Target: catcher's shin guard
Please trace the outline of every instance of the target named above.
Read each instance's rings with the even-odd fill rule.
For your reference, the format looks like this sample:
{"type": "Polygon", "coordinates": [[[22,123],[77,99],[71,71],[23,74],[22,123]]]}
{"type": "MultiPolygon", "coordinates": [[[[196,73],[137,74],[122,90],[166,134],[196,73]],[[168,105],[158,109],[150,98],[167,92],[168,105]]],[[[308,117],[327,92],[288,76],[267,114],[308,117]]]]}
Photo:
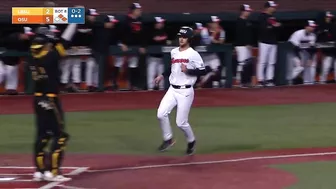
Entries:
{"type": "Polygon", "coordinates": [[[45,149],[47,146],[49,142],[51,137],[49,135],[45,135],[47,136],[37,138],[34,145],[34,162],[36,169],[37,172],[44,172],[46,169],[47,171],[46,158],[47,155],[45,149]]]}
{"type": "Polygon", "coordinates": [[[61,175],[60,170],[60,168],[62,164],[64,156],[64,152],[66,147],[67,142],[69,139],[69,135],[66,133],[64,132],[60,135],[62,136],[57,137],[53,140],[51,152],[51,171],[53,174],[54,175],[61,175]]]}

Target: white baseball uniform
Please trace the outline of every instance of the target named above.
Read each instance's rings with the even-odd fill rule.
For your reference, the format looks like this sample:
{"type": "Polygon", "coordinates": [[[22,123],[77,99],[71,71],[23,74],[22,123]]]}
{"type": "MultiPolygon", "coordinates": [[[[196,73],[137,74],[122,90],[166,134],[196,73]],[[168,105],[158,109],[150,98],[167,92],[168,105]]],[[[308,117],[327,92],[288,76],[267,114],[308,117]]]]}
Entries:
{"type": "MultiPolygon", "coordinates": [[[[201,53],[203,59],[205,64],[211,68],[212,70],[216,71],[221,64],[220,60],[216,53],[201,53]]],[[[210,45],[212,42],[212,36],[211,36],[209,31],[207,28],[203,28],[200,33],[201,39],[201,44],[204,45],[210,45]]],[[[225,39],[225,31],[223,30],[222,29],[219,36],[219,39],[225,39]]]]}
{"type": "Polygon", "coordinates": [[[69,77],[71,72],[72,74],[72,82],[76,84],[80,84],[81,82],[81,58],[78,56],[72,56],[64,59],[62,61],[61,66],[62,64],[61,70],[62,68],[61,83],[64,84],[68,84],[69,82],[69,77]]]}
{"type": "Polygon", "coordinates": [[[19,70],[18,65],[7,65],[3,63],[4,62],[0,60],[0,86],[5,80],[5,89],[8,90],[17,90],[18,84],[18,78],[19,70]]]}
{"type": "Polygon", "coordinates": [[[322,70],[320,76],[320,81],[321,83],[325,83],[327,80],[328,75],[331,67],[333,66],[334,68],[334,79],[336,82],[336,58],[334,56],[330,56],[326,55],[323,58],[322,63],[323,67],[322,65],[322,70]]]}
{"type": "MultiPolygon", "coordinates": [[[[294,51],[288,54],[289,58],[288,65],[288,70],[287,79],[290,81],[295,78],[303,71],[304,71],[303,77],[305,85],[306,84],[310,84],[315,82],[316,64],[316,56],[312,56],[310,52],[306,49],[302,49],[299,53],[299,58],[295,55],[294,51]]],[[[288,41],[290,42],[297,48],[304,46],[314,46],[316,41],[316,35],[313,33],[307,33],[305,29],[300,29],[302,30],[298,30],[291,35],[288,41]]]]}
{"type": "Polygon", "coordinates": [[[177,106],[176,125],[182,130],[186,137],[188,143],[196,140],[193,132],[188,121],[189,114],[190,110],[194,97],[194,91],[193,86],[198,78],[195,76],[188,75],[181,70],[181,64],[185,64],[187,67],[187,69],[194,69],[205,70],[204,64],[200,54],[190,47],[184,51],[180,51],[178,46],[178,48],[174,48],[171,52],[171,73],[169,77],[169,81],[171,85],[161,101],[157,112],[157,116],[159,120],[163,135],[163,138],[165,141],[171,139],[173,135],[172,132],[169,119],[169,115],[174,107],[177,106]]]}

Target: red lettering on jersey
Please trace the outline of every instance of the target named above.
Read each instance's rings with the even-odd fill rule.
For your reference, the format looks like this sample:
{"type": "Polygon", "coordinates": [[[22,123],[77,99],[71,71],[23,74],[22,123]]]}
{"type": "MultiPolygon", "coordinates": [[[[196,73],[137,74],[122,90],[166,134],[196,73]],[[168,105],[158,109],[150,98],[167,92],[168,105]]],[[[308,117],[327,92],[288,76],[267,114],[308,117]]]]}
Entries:
{"type": "Polygon", "coordinates": [[[172,64],[179,63],[189,63],[189,59],[176,59],[172,58],[171,61],[172,64]]]}
{"type": "Polygon", "coordinates": [[[139,32],[141,29],[141,23],[139,22],[135,22],[131,23],[132,30],[136,32],[139,32]]]}

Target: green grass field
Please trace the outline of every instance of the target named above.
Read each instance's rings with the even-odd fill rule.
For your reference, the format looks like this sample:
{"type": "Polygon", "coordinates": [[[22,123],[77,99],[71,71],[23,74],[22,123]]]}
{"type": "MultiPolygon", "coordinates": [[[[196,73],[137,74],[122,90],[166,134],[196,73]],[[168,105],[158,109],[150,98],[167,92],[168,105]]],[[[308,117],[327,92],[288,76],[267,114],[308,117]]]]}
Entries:
{"type": "MultiPolygon", "coordinates": [[[[241,151],[252,151],[270,149],[334,146],[336,129],[335,125],[336,119],[335,113],[336,103],[322,103],[321,104],[299,105],[292,105],[240,107],[208,108],[193,108],[190,117],[190,122],[195,131],[198,141],[198,153],[221,153],[241,151]]],[[[156,154],[156,148],[161,141],[161,133],[156,116],[156,110],[135,110],[133,111],[79,112],[66,114],[67,128],[72,137],[68,151],[79,153],[107,153],[130,154],[156,154]]],[[[34,124],[33,115],[0,115],[1,126],[0,139],[0,153],[30,153],[34,136],[34,124]]],[[[178,143],[167,155],[181,154],[181,150],[185,149],[184,137],[175,125],[175,112],[173,112],[171,120],[178,143]]]]}
{"type": "Polygon", "coordinates": [[[304,163],[288,164],[272,166],[273,167],[284,170],[293,174],[298,178],[298,182],[294,185],[288,188],[289,189],[331,189],[335,188],[336,182],[335,178],[336,162],[321,161],[321,162],[304,163]]]}

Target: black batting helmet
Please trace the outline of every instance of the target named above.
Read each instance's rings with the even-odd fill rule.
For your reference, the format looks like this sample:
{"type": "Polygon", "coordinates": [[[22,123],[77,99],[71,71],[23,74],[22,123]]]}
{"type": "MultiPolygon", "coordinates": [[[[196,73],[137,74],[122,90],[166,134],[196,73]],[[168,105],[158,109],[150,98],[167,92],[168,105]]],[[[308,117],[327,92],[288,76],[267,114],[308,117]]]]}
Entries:
{"type": "Polygon", "coordinates": [[[41,49],[44,45],[48,43],[49,40],[48,39],[46,36],[40,34],[38,35],[32,40],[30,48],[33,50],[37,50],[41,49]]]}
{"type": "Polygon", "coordinates": [[[184,27],[181,27],[177,35],[180,37],[182,37],[190,39],[193,37],[194,33],[192,28],[187,26],[182,26],[184,27]]]}

